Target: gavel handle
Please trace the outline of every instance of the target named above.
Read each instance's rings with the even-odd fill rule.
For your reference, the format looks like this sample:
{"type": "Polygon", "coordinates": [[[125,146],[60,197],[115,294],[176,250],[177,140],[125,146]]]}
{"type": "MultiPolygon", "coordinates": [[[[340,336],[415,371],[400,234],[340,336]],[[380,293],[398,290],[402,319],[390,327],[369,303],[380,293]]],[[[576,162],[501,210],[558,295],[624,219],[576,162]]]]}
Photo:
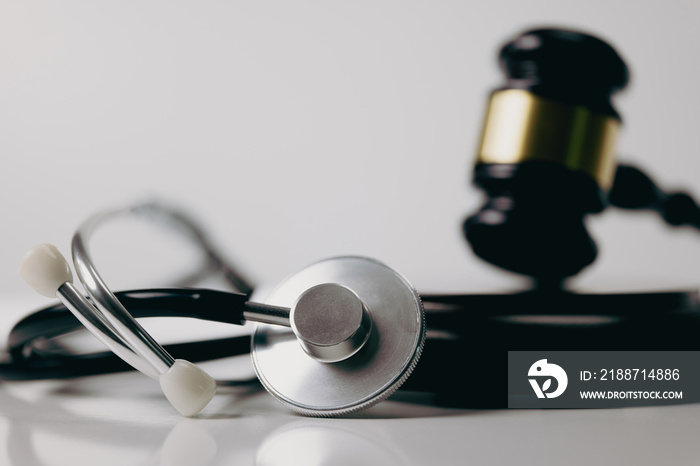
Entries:
{"type": "Polygon", "coordinates": [[[700,230],[700,205],[688,194],[681,191],[665,192],[647,175],[640,169],[630,165],[620,164],[617,168],[612,189],[609,196],[610,204],[619,208],[637,210],[649,210],[657,212],[668,224],[675,226],[688,225],[700,230]]]}

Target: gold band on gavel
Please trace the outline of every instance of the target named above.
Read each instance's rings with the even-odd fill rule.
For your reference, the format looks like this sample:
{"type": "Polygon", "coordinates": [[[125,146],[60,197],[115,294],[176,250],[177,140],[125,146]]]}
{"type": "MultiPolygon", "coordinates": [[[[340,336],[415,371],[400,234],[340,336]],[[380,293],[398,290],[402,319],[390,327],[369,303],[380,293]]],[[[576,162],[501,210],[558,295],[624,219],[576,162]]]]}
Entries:
{"type": "Polygon", "coordinates": [[[526,90],[508,89],[494,92],[491,97],[477,158],[478,162],[493,164],[501,163],[512,164],[533,160],[547,161],[560,163],[572,170],[584,172],[593,177],[604,191],[611,187],[615,170],[614,146],[621,122],[613,117],[592,112],[585,107],[568,105],[537,96],[526,90]]]}

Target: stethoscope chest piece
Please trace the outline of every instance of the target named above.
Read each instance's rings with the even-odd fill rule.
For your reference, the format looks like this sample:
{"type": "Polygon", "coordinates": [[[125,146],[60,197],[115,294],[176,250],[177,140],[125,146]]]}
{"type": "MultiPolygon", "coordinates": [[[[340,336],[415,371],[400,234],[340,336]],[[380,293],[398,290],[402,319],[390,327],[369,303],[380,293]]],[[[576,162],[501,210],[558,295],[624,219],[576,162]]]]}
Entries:
{"type": "Polygon", "coordinates": [[[274,289],[266,300],[266,304],[292,308],[292,328],[261,324],[255,330],[252,343],[252,357],[257,375],[268,392],[295,411],[311,416],[333,416],[346,414],[369,407],[391,395],[408,377],[419,359],[425,339],[425,327],[423,306],[417,293],[409,282],[397,272],[382,263],[362,257],[339,257],[318,262],[289,277],[274,289]],[[326,320],[341,331],[329,334],[320,332],[326,320]],[[333,298],[326,305],[323,300],[326,296],[333,298]]]}

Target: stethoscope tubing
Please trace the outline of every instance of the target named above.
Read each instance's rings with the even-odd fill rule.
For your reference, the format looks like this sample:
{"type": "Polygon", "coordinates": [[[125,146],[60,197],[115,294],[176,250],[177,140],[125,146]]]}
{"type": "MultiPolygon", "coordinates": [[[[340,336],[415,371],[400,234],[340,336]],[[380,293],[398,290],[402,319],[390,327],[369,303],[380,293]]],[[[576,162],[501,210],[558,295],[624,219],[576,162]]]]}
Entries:
{"type": "MultiPolygon", "coordinates": [[[[497,342],[497,347],[516,349],[527,341],[526,334],[549,335],[548,329],[557,329],[555,333],[575,337],[573,341],[582,341],[588,336],[616,334],[627,340],[623,329],[665,316],[670,319],[677,314],[697,316],[697,291],[622,295],[583,295],[564,293],[553,300],[551,292],[541,297],[535,291],[505,295],[427,295],[423,297],[430,341],[425,351],[430,358],[431,347],[461,348],[467,339],[474,341],[479,328],[492,329],[495,334],[509,335],[508,342],[497,342]],[[573,325],[516,325],[508,319],[531,316],[558,317],[565,324],[568,317],[573,319],[573,325]],[[596,326],[575,324],[581,315],[591,315],[592,310],[610,319],[608,325],[596,326]],[[645,303],[641,311],[619,304],[624,302],[630,304],[645,303]],[[553,306],[548,309],[541,304],[545,301],[553,306]],[[656,311],[642,312],[652,307],[656,311]]],[[[75,377],[125,371],[132,369],[129,365],[111,353],[74,354],[67,351],[44,350],[36,343],[62,336],[81,328],[80,322],[60,303],[29,315],[17,323],[11,331],[8,340],[9,360],[0,364],[0,378],[8,380],[24,380],[75,377]]],[[[246,294],[204,289],[163,288],[117,292],[115,296],[135,318],[180,317],[240,325],[242,310],[248,298],[246,294]]],[[[250,352],[250,335],[163,345],[169,353],[197,362],[243,355],[250,352]]]]}

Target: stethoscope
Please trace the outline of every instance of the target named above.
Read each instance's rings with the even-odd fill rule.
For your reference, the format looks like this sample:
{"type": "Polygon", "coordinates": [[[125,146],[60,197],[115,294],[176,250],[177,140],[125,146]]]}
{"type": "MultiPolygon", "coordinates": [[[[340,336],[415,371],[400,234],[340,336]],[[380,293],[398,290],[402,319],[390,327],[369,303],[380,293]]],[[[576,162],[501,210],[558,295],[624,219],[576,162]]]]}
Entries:
{"type": "Polygon", "coordinates": [[[158,203],[149,202],[93,215],[78,228],[72,240],[72,256],[76,273],[86,292],[87,300],[74,286],[70,266],[54,246],[43,244],[26,253],[19,274],[37,291],[62,303],[31,314],[16,324],[9,335],[9,361],[0,364],[0,376],[5,379],[64,378],[121,371],[132,367],[159,381],[165,396],[179,412],[190,417],[204,408],[216,392],[216,382],[191,361],[203,361],[250,353],[258,380],[274,397],[296,412],[312,416],[338,416],[365,409],[387,398],[402,386],[410,390],[438,394],[440,403],[455,406],[500,406],[505,402],[504,355],[509,350],[547,347],[558,349],[687,349],[698,326],[697,292],[681,292],[591,295],[536,290],[499,295],[419,295],[405,277],[383,263],[365,257],[339,257],[319,261],[286,278],[262,303],[249,301],[252,285],[219,255],[202,229],[183,212],[158,203]],[[88,246],[89,235],[104,221],[126,215],[160,221],[184,233],[203,249],[210,267],[221,272],[235,292],[185,288],[137,290],[113,293],[97,271],[88,246]],[[257,323],[254,334],[160,346],[135,319],[171,316],[193,318],[239,325],[249,321],[257,323]],[[82,324],[113,352],[77,354],[46,343],[79,328],[82,324]],[[464,371],[491,377],[491,385],[465,384],[464,371]],[[655,340],[647,338],[649,330],[657,332],[655,340]],[[170,354],[186,355],[188,360],[176,358],[170,354]],[[427,339],[427,350],[418,364],[427,339]]]}
{"type": "MultiPolygon", "coordinates": [[[[176,299],[180,315],[241,325],[250,321],[259,323],[252,338],[251,354],[258,378],[270,393],[297,412],[317,416],[342,415],[369,407],[389,396],[404,382],[417,363],[425,340],[426,330],[423,306],[417,292],[402,275],[380,262],[362,257],[339,257],[318,262],[289,277],[273,291],[264,303],[250,302],[247,294],[204,290],[142,290],[121,295],[123,301],[137,302],[135,315],[139,317],[163,315],[172,311],[171,303],[176,299]]],[[[26,254],[20,268],[20,276],[36,291],[48,297],[57,297],[78,321],[120,358],[134,368],[158,381],[166,397],[181,414],[188,416],[198,413],[215,395],[216,381],[190,361],[175,358],[149,335],[101,277],[91,257],[88,240],[95,228],[106,220],[125,211],[115,209],[92,216],[79,227],[72,241],[72,258],[77,275],[89,298],[89,302],[74,286],[72,272],[67,262],[53,245],[38,245],[26,254]]],[[[48,335],[36,331],[38,322],[42,328],[47,320],[53,320],[53,333],[67,330],[67,324],[56,310],[48,310],[19,322],[10,339],[11,352],[17,356],[20,346],[23,356],[31,353],[32,343],[48,335]]],[[[184,217],[150,203],[126,210],[132,213],[157,212],[181,223],[184,217]]]]}

